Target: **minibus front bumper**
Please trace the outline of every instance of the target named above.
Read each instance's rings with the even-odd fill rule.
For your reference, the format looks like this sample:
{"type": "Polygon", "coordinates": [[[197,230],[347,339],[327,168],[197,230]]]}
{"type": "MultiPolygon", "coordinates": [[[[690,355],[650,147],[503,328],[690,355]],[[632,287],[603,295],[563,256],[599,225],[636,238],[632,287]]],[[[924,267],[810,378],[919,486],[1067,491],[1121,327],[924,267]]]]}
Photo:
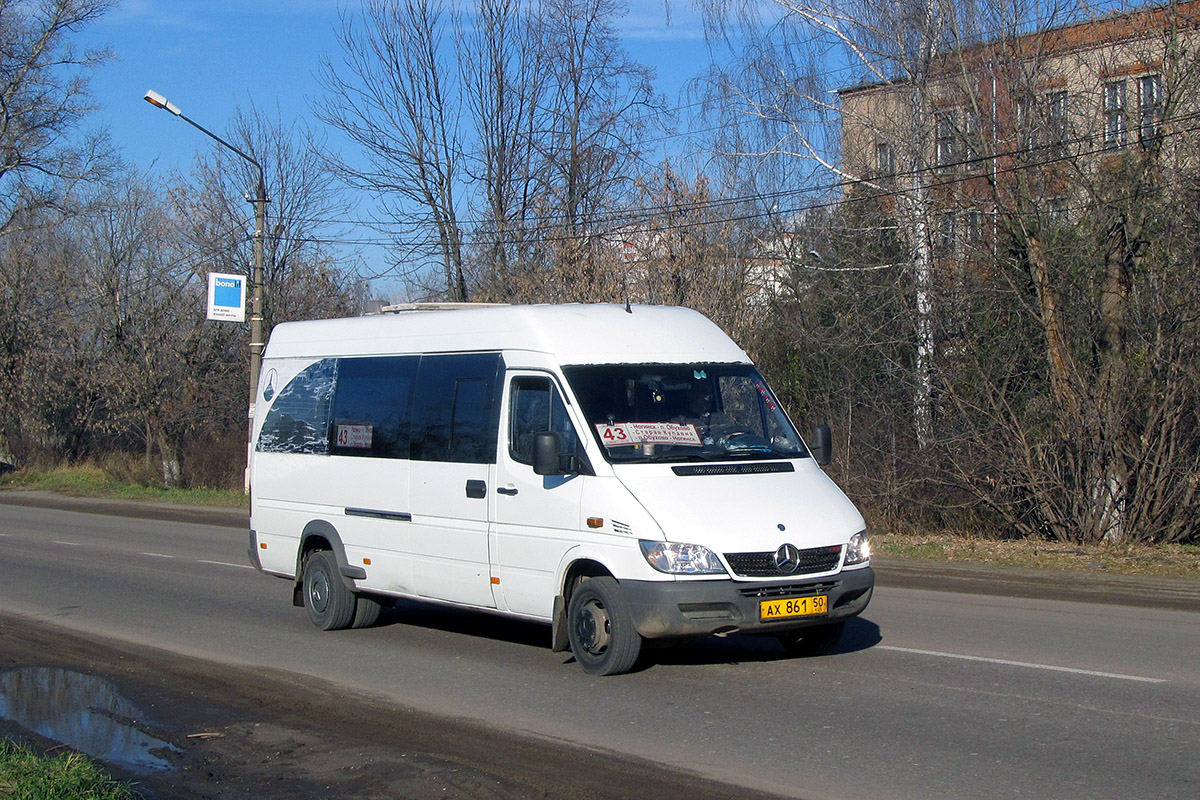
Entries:
{"type": "Polygon", "coordinates": [[[767,634],[843,620],[861,613],[869,604],[874,584],[874,571],[869,567],[846,570],[819,580],[763,583],[731,580],[621,581],[636,628],[642,636],[650,639],[732,633],[767,634]],[[824,613],[808,613],[816,603],[795,603],[806,612],[797,616],[785,616],[763,620],[764,604],[773,601],[825,597],[824,613]]]}

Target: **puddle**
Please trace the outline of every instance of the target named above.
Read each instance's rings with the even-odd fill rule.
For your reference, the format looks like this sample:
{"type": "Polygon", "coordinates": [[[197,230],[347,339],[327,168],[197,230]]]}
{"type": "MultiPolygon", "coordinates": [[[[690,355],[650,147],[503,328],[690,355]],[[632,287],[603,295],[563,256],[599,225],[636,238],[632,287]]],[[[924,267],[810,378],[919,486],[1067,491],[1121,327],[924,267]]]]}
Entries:
{"type": "Polygon", "coordinates": [[[54,668],[21,668],[0,672],[0,716],[44,737],[69,746],[93,757],[141,774],[170,768],[171,764],[151,751],[174,751],[169,743],[148,735],[137,727],[140,713],[133,703],[119,694],[112,682],[95,676],[54,668]]]}

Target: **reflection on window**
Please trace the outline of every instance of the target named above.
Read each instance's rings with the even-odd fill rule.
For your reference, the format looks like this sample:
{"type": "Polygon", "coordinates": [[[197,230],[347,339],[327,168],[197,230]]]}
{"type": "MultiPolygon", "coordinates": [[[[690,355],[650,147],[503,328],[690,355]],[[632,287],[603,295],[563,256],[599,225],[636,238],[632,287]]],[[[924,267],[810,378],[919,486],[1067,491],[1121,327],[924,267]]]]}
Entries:
{"type": "Polygon", "coordinates": [[[530,465],[534,464],[534,437],[536,433],[551,432],[560,434],[564,453],[576,453],[577,438],[559,393],[548,378],[527,376],[513,379],[511,395],[510,454],[515,461],[530,465]]]}
{"type": "Polygon", "coordinates": [[[980,117],[978,111],[972,107],[965,111],[963,126],[963,135],[965,159],[965,169],[969,171],[979,171],[983,169],[985,162],[980,117]]]}
{"type": "Polygon", "coordinates": [[[296,375],[278,395],[267,414],[257,442],[257,450],[261,452],[284,453],[327,454],[329,449],[329,409],[337,371],[337,359],[324,359],[311,365],[296,375]]]}

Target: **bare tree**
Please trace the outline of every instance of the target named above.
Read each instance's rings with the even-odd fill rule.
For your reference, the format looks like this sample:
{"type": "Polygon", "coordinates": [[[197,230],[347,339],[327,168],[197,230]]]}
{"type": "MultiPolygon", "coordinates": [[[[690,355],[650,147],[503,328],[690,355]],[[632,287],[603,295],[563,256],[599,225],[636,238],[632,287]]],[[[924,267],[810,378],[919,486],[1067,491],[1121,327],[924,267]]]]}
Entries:
{"type": "MultiPolygon", "coordinates": [[[[877,208],[866,227],[894,228],[906,255],[865,257],[861,246],[842,251],[854,258],[825,268],[864,270],[852,293],[873,284],[870,262],[907,265],[909,283],[896,285],[904,304],[883,303],[895,321],[912,320],[907,346],[893,359],[913,376],[916,442],[928,451],[923,457],[891,444],[913,476],[942,486],[937,503],[926,506],[943,525],[956,518],[956,505],[1024,534],[1079,540],[1168,540],[1194,536],[1197,461],[1190,396],[1196,387],[1181,344],[1163,331],[1183,332],[1193,323],[1179,276],[1186,269],[1188,186],[1179,177],[1194,169],[1194,136],[1186,123],[1196,104],[1196,19],[1189,6],[1155,8],[1087,22],[1073,6],[1057,3],[817,3],[780,0],[781,19],[750,28],[752,45],[736,73],[717,73],[720,98],[734,98],[729,108],[756,122],[761,145],[746,138],[730,154],[817,164],[845,188],[846,210],[868,202],[877,208]],[[833,85],[822,80],[809,47],[841,46],[844,56],[833,85]]],[[[885,320],[843,293],[837,317],[856,315],[861,344],[882,349],[885,320]]],[[[886,440],[859,439],[880,456],[889,449],[886,440]]]]}
{"type": "Polygon", "coordinates": [[[206,336],[202,328],[205,287],[189,262],[181,260],[181,247],[164,202],[141,175],[130,174],[95,193],[90,202],[91,211],[67,224],[64,232],[71,237],[77,261],[74,277],[78,336],[94,341],[100,352],[92,379],[103,400],[105,412],[97,427],[116,437],[140,437],[147,461],[158,451],[164,485],[177,486],[182,476],[179,451],[186,440],[188,426],[210,364],[196,364],[187,357],[196,341],[206,336]]]}
{"type": "Polygon", "coordinates": [[[645,149],[644,139],[665,114],[662,98],[653,92],[651,71],[629,59],[621,48],[614,22],[623,9],[617,0],[550,0],[542,4],[540,20],[541,62],[554,75],[548,106],[543,110],[548,134],[543,145],[547,226],[541,236],[554,256],[554,268],[571,299],[590,299],[596,296],[596,284],[604,279],[596,259],[598,241],[589,238],[604,230],[603,215],[616,207],[618,201],[632,190],[634,178],[643,170],[637,164],[645,149]]]}
{"type": "Polygon", "coordinates": [[[101,17],[111,4],[105,0],[0,0],[0,236],[17,239],[0,247],[0,386],[0,453],[32,453],[41,434],[26,425],[34,421],[28,403],[37,401],[33,388],[44,374],[53,320],[41,316],[61,309],[62,296],[51,290],[56,284],[37,257],[35,229],[55,225],[64,213],[77,207],[71,195],[81,181],[102,177],[110,156],[103,135],[81,136],[80,127],[90,108],[88,81],[91,71],[110,56],[103,50],[79,52],[70,39],[73,32],[101,17]]]}
{"type": "Polygon", "coordinates": [[[91,109],[88,87],[91,72],[111,56],[103,49],[79,52],[70,39],[71,33],[101,17],[112,4],[107,0],[0,0],[0,232],[10,229],[17,215],[32,205],[61,205],[65,192],[77,182],[100,175],[106,154],[103,137],[78,138],[80,124],[91,109]]]}
{"type": "Polygon", "coordinates": [[[1186,365],[1188,347],[1163,334],[1169,328],[1185,338],[1196,317],[1186,310],[1188,292],[1178,281],[1191,225],[1185,211],[1191,186],[1179,177],[1194,169],[1197,60],[1196,11],[1184,6],[1147,8],[1074,26],[1030,30],[1027,18],[992,18],[1007,33],[974,48],[974,67],[953,83],[959,98],[994,98],[980,116],[985,123],[962,137],[968,148],[990,156],[989,190],[970,201],[991,211],[996,226],[996,265],[1011,283],[1031,331],[1028,345],[1012,350],[1035,356],[1025,367],[1043,380],[1047,391],[1008,391],[989,363],[956,372],[973,380],[947,383],[947,397],[957,404],[963,421],[972,420],[952,458],[963,485],[1023,532],[1081,541],[1166,541],[1195,535],[1195,428],[1186,412],[1195,384],[1186,365]],[[1004,477],[991,485],[979,479],[980,447],[989,442],[996,457],[989,460],[1004,477]],[[978,84],[981,75],[995,88],[988,91],[978,84]],[[978,435],[988,425],[995,435],[978,435]]]}
{"type": "MultiPolygon", "coordinates": [[[[303,127],[270,117],[255,107],[246,112],[238,111],[231,125],[231,139],[264,166],[269,200],[264,252],[263,314],[265,334],[279,321],[353,314],[361,309],[363,286],[355,271],[354,253],[341,253],[334,247],[349,211],[340,186],[325,167],[324,140],[303,127]]],[[[245,272],[252,260],[251,220],[247,198],[253,196],[258,174],[242,159],[231,159],[220,147],[198,157],[192,183],[180,183],[173,191],[176,216],[185,223],[189,239],[213,271],[245,272]]]]}
{"type": "Polygon", "coordinates": [[[460,103],[456,85],[457,70],[446,64],[444,10],[439,0],[365,0],[361,17],[344,11],[339,38],[343,53],[339,64],[327,59],[322,64],[322,82],[327,95],[318,105],[318,115],[357,145],[367,162],[338,158],[336,168],[354,186],[372,193],[390,222],[400,222],[403,233],[396,237],[395,264],[402,274],[410,274],[413,259],[432,255],[440,263],[445,296],[452,300],[467,300],[468,288],[463,258],[464,234],[460,224],[463,160],[459,125],[460,103]]]}
{"type": "Polygon", "coordinates": [[[473,194],[472,208],[476,223],[472,235],[473,284],[486,295],[498,299],[508,296],[522,275],[534,266],[539,248],[538,216],[543,205],[540,195],[544,184],[541,154],[545,149],[544,114],[552,75],[544,66],[538,38],[538,27],[521,0],[480,0],[475,18],[457,17],[456,53],[462,77],[464,100],[473,123],[475,146],[467,152],[470,182],[480,187],[473,194]]]}

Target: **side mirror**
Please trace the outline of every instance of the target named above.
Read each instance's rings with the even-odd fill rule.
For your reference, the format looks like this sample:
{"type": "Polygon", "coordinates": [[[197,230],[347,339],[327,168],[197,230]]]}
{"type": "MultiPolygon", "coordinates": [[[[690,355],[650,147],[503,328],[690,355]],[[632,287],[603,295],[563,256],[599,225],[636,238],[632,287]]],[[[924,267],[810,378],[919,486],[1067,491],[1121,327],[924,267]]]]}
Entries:
{"type": "Polygon", "coordinates": [[[568,475],[577,473],[574,457],[563,452],[561,438],[559,434],[551,432],[539,432],[534,435],[534,473],[540,475],[568,475]]]}
{"type": "Polygon", "coordinates": [[[821,424],[814,427],[813,436],[810,449],[813,457],[820,466],[827,466],[832,462],[833,450],[831,427],[827,424],[821,424]]]}

